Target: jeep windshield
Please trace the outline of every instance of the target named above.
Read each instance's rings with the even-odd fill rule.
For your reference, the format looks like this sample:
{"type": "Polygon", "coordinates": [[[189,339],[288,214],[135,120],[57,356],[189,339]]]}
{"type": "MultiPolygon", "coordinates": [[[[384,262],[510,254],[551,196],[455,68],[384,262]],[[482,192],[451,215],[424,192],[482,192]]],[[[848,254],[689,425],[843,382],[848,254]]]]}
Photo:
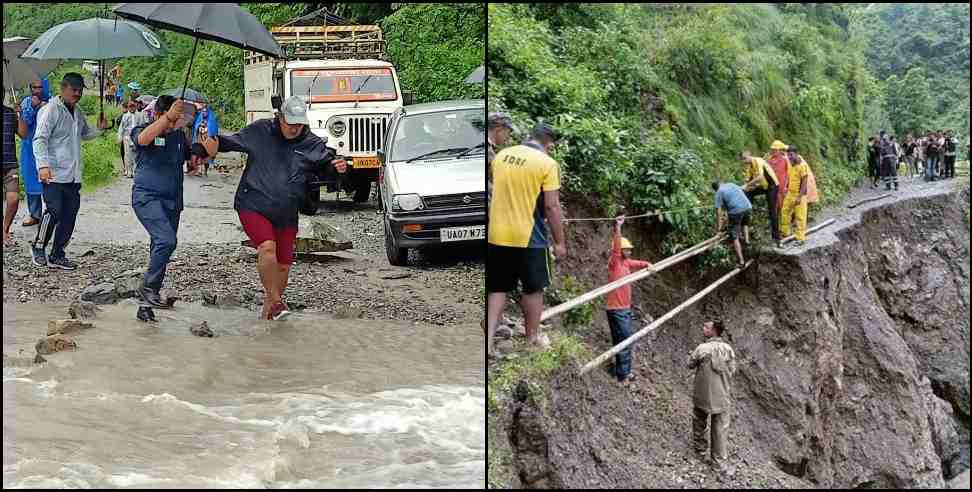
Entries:
{"type": "Polygon", "coordinates": [[[391,69],[382,68],[380,69],[300,69],[291,71],[292,94],[299,96],[312,103],[370,101],[395,101],[398,97],[395,82],[391,69]]]}
{"type": "Polygon", "coordinates": [[[405,115],[397,127],[388,157],[389,162],[411,161],[424,158],[480,155],[485,153],[485,110],[480,108],[411,115],[405,115]]]}

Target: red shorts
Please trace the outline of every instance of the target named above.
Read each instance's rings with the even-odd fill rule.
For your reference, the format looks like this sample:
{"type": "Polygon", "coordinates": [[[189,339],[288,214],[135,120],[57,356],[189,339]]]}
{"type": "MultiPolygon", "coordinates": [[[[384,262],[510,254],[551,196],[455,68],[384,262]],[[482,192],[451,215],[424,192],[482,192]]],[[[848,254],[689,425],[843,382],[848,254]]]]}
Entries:
{"type": "Polygon", "coordinates": [[[288,265],[293,264],[293,258],[295,241],[298,230],[295,226],[280,229],[274,228],[269,220],[258,213],[247,211],[238,211],[239,218],[245,232],[255,247],[258,247],[266,241],[274,241],[276,245],[276,256],[279,264],[288,265]]]}

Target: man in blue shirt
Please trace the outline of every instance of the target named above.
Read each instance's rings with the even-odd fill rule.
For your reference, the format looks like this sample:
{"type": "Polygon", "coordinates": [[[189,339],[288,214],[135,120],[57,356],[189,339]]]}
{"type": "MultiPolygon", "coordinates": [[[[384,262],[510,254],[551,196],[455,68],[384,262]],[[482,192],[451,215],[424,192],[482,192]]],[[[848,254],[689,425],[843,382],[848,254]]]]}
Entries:
{"type": "Polygon", "coordinates": [[[143,123],[134,127],[130,136],[134,145],[138,171],[135,176],[132,194],[132,206],[137,217],[151,237],[149,264],[140,291],[141,298],[148,307],[165,308],[170,307],[161,300],[160,292],[165,275],[167,264],[177,245],[177,233],[183,205],[183,163],[190,158],[190,145],[182,128],[186,123],[182,118],[183,102],[170,96],[161,96],[155,101],[156,119],[150,124],[143,123]]]}
{"type": "Polygon", "coordinates": [[[745,265],[740,239],[744,231],[745,242],[749,247],[749,230],[752,206],[744,191],[738,185],[731,183],[722,184],[718,181],[713,181],[712,188],[715,193],[715,205],[717,216],[717,225],[716,234],[720,233],[725,225],[725,221],[722,212],[725,211],[728,216],[729,226],[729,237],[733,241],[740,268],[745,265]]]}
{"type": "Polygon", "coordinates": [[[27,136],[21,140],[21,176],[24,186],[29,213],[29,217],[22,223],[22,227],[32,227],[39,223],[43,213],[43,189],[39,180],[33,149],[33,139],[36,128],[38,111],[46,104],[50,97],[45,81],[35,80],[30,83],[31,96],[23,98],[20,106],[21,112],[21,118],[27,128],[27,136]]]}

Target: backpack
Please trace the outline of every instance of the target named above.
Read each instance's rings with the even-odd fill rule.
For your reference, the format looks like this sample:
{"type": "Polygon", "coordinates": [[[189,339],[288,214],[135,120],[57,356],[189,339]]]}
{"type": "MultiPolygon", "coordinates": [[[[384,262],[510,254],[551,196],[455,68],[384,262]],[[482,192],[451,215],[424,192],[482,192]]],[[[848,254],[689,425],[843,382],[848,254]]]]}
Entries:
{"type": "Polygon", "coordinates": [[[950,154],[955,154],[957,149],[957,140],[953,138],[948,138],[950,139],[946,139],[945,148],[946,152],[950,154]]]}

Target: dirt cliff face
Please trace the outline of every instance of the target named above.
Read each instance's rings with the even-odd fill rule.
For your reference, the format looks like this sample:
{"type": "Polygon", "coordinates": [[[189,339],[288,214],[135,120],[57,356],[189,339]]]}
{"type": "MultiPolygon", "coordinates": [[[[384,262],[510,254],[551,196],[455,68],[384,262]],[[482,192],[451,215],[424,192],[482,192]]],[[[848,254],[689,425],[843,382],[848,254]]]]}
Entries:
{"type": "MultiPolygon", "coordinates": [[[[634,390],[622,389],[602,369],[585,378],[576,375],[577,367],[558,376],[548,389],[549,398],[543,411],[527,403],[515,404],[510,435],[522,485],[538,487],[681,487],[685,486],[867,488],[944,487],[943,474],[958,474],[942,467],[968,445],[970,340],[968,187],[961,191],[935,186],[913,191],[897,202],[869,205],[813,238],[806,248],[783,254],[764,254],[756,267],[635,346],[635,369],[642,378],[634,390]],[[735,474],[716,483],[689,453],[692,376],[684,362],[689,352],[702,341],[700,323],[711,316],[725,319],[739,361],[730,444],[735,474]]],[[[597,321],[587,340],[599,349],[608,347],[607,328],[597,321]]],[[[693,285],[669,288],[687,297],[720,275],[714,271],[693,285]]],[[[673,272],[670,278],[691,278],[690,272],[673,272]]],[[[640,288],[636,297],[652,296],[640,288]]]]}

